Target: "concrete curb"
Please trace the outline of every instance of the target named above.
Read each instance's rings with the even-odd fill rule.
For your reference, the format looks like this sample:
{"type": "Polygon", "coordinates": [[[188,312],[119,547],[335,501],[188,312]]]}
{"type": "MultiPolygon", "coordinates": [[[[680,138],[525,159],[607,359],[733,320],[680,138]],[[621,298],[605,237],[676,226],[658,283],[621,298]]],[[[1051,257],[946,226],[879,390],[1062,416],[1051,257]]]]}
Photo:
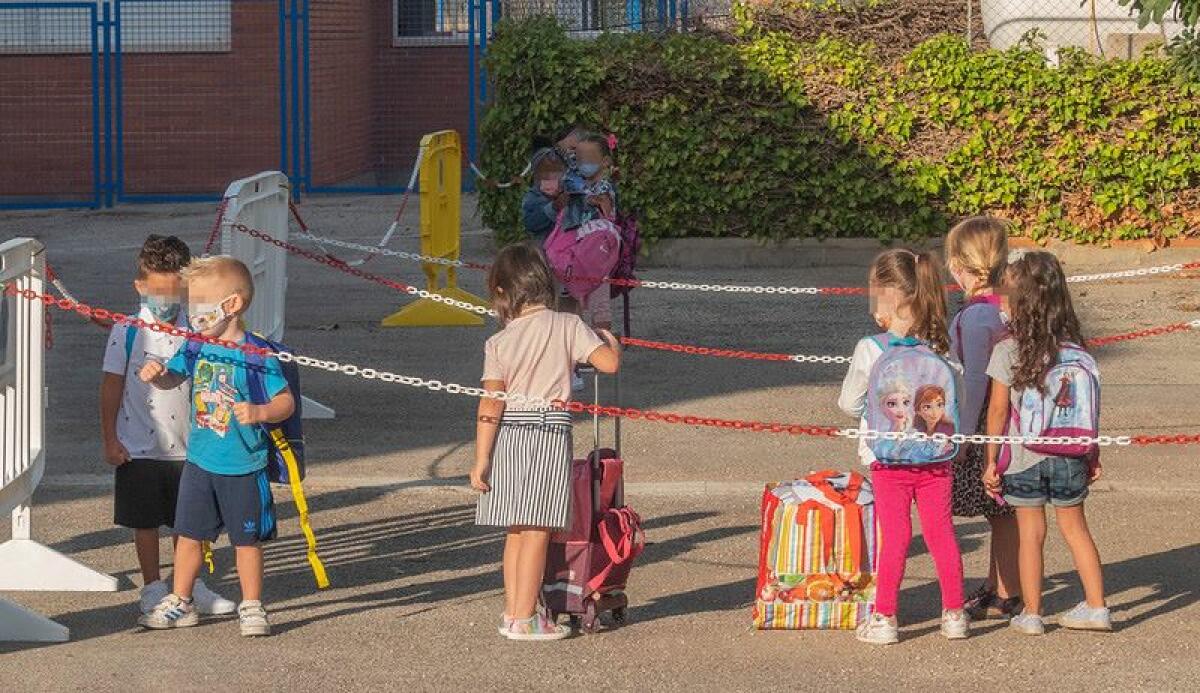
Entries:
{"type": "MultiPolygon", "coordinates": [[[[942,238],[920,243],[887,245],[872,239],[803,239],[764,244],[751,239],[733,238],[688,238],[658,240],[639,264],[646,268],[703,269],[712,268],[793,268],[842,266],[867,267],[876,254],[889,247],[908,247],[932,250],[941,253],[944,246],[942,238]]],[[[1175,242],[1171,247],[1156,249],[1148,242],[1118,242],[1109,247],[1085,246],[1059,241],[1049,241],[1042,245],[1025,238],[1014,238],[1009,242],[1012,248],[1040,248],[1054,253],[1065,265],[1139,267],[1194,261],[1200,256],[1200,244],[1190,238],[1175,242]]]]}

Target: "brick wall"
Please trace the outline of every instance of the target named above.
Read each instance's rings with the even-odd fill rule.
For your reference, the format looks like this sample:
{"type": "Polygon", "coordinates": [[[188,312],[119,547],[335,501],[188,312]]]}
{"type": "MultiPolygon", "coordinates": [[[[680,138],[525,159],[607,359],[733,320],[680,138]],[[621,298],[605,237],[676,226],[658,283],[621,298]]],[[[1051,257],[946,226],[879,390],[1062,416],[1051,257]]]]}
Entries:
{"type": "MultiPolygon", "coordinates": [[[[124,180],[127,194],[220,193],[232,179],[280,167],[278,4],[275,0],[243,0],[233,3],[231,51],[215,53],[128,53],[123,56],[124,180]]],[[[456,129],[467,142],[468,69],[465,44],[445,44],[393,47],[391,2],[378,0],[312,0],[310,10],[310,58],[312,185],[406,185],[420,136],[439,129],[456,129]]],[[[90,59],[85,56],[4,56],[0,56],[0,142],[4,160],[0,168],[0,197],[18,195],[88,195],[92,185],[91,86],[90,59]]]]}
{"type": "Polygon", "coordinates": [[[123,55],[125,187],[127,193],[220,193],[231,180],[280,167],[278,5],[272,0],[242,0],[233,3],[231,52],[195,54],[175,53],[136,53],[123,55]]]}
{"type": "Polygon", "coordinates": [[[0,59],[0,197],[50,194],[62,198],[90,197],[93,184],[92,88],[90,56],[68,56],[54,55],[32,56],[2,55],[0,59]]]}

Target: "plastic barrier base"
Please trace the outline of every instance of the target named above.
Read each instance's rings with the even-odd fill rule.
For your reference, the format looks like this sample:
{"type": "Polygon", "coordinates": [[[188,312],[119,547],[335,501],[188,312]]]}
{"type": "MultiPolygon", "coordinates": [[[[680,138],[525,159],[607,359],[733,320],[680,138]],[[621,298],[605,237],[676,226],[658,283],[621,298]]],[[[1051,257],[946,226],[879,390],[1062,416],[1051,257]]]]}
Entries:
{"type": "MultiPolygon", "coordinates": [[[[399,311],[383,319],[382,327],[427,327],[450,326],[482,326],[486,323],[482,316],[430,299],[422,298],[406,306],[399,311]]],[[[457,300],[483,305],[482,300],[458,288],[444,288],[434,292],[439,295],[457,300]]]]}
{"type": "Polygon", "coordinates": [[[26,608],[0,597],[0,642],[67,642],[69,638],[69,629],[26,608]]]}
{"type": "Polygon", "coordinates": [[[98,572],[56,551],[29,539],[12,539],[0,545],[0,590],[41,591],[117,591],[118,585],[116,578],[98,572]]]}
{"type": "Polygon", "coordinates": [[[302,419],[321,419],[330,420],[335,419],[336,415],[335,410],[328,406],[311,399],[306,396],[302,396],[302,419]]]}

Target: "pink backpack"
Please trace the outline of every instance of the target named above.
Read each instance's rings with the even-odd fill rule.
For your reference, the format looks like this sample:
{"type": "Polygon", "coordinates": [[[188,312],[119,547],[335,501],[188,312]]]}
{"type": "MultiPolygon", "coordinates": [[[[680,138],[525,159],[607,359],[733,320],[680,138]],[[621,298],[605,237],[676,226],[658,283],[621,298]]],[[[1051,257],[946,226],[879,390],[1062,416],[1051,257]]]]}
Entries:
{"type": "Polygon", "coordinates": [[[608,278],[620,259],[621,241],[620,231],[612,221],[602,218],[593,219],[574,229],[566,230],[561,227],[562,214],[545,243],[544,248],[550,265],[557,277],[572,297],[582,301],[608,278]]]}

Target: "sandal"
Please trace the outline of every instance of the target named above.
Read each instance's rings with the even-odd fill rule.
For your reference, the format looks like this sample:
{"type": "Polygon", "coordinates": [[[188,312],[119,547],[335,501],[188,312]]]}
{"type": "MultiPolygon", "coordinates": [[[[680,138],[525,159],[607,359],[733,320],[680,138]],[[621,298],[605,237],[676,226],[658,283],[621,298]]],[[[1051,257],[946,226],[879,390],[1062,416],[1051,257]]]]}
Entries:
{"type": "Polygon", "coordinates": [[[998,599],[995,589],[984,583],[964,602],[964,610],[972,621],[981,621],[986,619],[991,608],[998,603],[998,599]]]}

